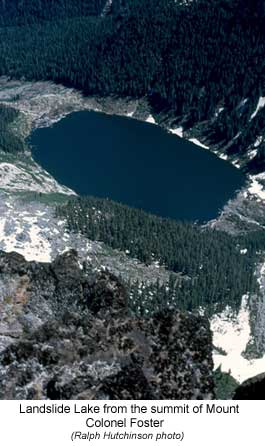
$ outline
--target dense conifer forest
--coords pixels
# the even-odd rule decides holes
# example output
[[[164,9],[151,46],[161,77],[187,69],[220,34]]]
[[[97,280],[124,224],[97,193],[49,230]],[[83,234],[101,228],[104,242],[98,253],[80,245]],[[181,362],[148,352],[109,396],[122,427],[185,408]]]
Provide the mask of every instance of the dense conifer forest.
[[[262,232],[244,237],[233,237],[223,232],[207,229],[194,224],[165,219],[114,202],[110,200],[89,197],[70,200],[67,204],[57,207],[57,216],[67,218],[69,230],[79,231],[84,234],[87,238],[103,242],[113,248],[121,250],[147,264],[158,262],[172,272],[181,274],[173,274],[168,285],[154,284],[141,288],[141,284],[137,283],[131,284],[132,304],[133,311],[142,314],[148,313],[166,304],[189,310],[203,306],[213,309],[222,308],[227,304],[231,305],[236,309],[240,305],[242,295],[256,289],[256,280],[253,274],[257,248],[265,245],[265,238]]]
[[[195,0],[188,2],[169,0],[113,0],[112,6],[105,11],[105,0],[69,0],[0,1],[0,75],[29,80],[49,80],[78,88],[86,95],[146,97],[157,116],[170,112],[174,123],[188,129],[200,123],[207,141],[220,147],[225,146],[228,153],[243,155],[264,131],[265,109],[261,108],[252,116],[260,97],[265,95],[265,9],[263,0]],[[259,234],[243,242],[220,232],[204,230],[193,225],[162,219],[106,201],[86,199],[71,202],[65,207],[58,209],[58,213],[67,217],[69,228],[83,232],[89,238],[103,241],[115,249],[128,250],[130,255],[148,264],[156,260],[175,273],[180,273],[186,278],[179,283],[170,285],[172,299],[181,307],[192,308],[205,304],[232,303],[237,308],[244,293],[254,289],[253,265],[254,247],[264,245],[263,236]],[[14,111],[3,108],[1,112],[1,149],[15,151],[21,149],[21,143],[9,131],[11,121],[15,118]],[[252,172],[261,172],[265,166],[265,146],[262,142],[257,149],[257,154],[249,163]],[[247,255],[240,254],[240,245],[249,247]],[[169,294],[167,289],[160,288],[161,295]],[[95,215],[93,207],[103,213]]]
[[[155,112],[171,110],[175,116],[175,123],[180,122],[186,129],[199,122],[211,121],[205,130],[205,137],[211,142],[225,145],[242,130],[239,143],[230,147],[228,151],[244,153],[264,130],[264,111],[260,110],[254,118],[250,119],[261,95],[265,96],[265,9],[263,0],[195,0],[189,3],[172,0],[114,0],[108,14],[101,15],[106,1],[36,0],[0,2],[0,75],[7,74],[15,78],[51,80],[76,87],[89,95],[147,96]],[[259,171],[264,168],[264,145],[260,144],[255,160],[251,160],[251,169]]]
[[[254,113],[261,96],[265,98],[265,0],[122,0],[0,0],[0,76],[5,75],[15,79],[51,81],[79,89],[86,95],[146,98],[157,121],[162,124],[170,117],[170,126],[182,126],[184,130],[195,129],[206,143],[232,156],[247,157],[247,152],[255,147],[256,155],[247,161],[246,169],[253,174],[265,171],[265,106]],[[229,305],[236,312],[239,308],[244,294],[258,292],[255,268],[259,260],[259,254],[265,251],[265,238],[263,230],[233,237],[225,233],[195,224],[165,219],[107,200],[88,197],[71,199],[67,204],[57,205],[56,215],[66,219],[69,231],[81,232],[88,239],[102,242],[148,265],[164,266],[170,273],[168,283],[157,281],[153,283],[130,280],[127,285],[129,292],[129,307],[132,314],[147,316],[165,307],[172,307],[184,310],[205,312],[209,317]],[[13,154],[23,150],[27,146],[13,126],[20,114],[14,108],[0,105],[0,151]],[[217,397],[221,399],[231,399],[238,384],[230,374],[222,373],[219,367],[214,374]]]
[[[93,15],[97,16],[101,14],[107,0],[27,0],[2,0],[0,3],[0,26],[21,25],[27,25],[37,23],[44,21],[52,21],[59,19],[86,16]]]

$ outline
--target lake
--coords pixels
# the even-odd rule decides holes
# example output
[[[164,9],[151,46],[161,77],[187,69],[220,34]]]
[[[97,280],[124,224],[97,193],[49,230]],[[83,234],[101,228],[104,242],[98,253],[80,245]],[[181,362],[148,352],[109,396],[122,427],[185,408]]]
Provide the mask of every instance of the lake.
[[[216,217],[223,206],[245,182],[245,177],[238,169],[206,150],[167,132],[158,126],[128,118],[87,111],[71,114],[51,127],[34,130],[30,138],[34,159],[57,180],[82,195],[89,195],[108,198],[165,217],[204,222]]]

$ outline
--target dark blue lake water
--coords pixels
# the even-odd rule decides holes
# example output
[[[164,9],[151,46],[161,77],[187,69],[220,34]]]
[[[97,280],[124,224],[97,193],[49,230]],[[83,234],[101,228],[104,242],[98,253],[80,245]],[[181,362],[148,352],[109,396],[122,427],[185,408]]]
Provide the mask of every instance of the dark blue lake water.
[[[212,153],[169,133],[157,126],[127,118],[106,115],[94,112],[79,112],[70,115],[51,127],[37,130],[31,135],[30,142],[34,146],[33,153],[34,159],[61,183],[71,188],[81,195],[93,195],[99,197],[107,197],[134,207],[140,208],[158,215],[178,219],[207,221],[217,216],[219,211],[244,183],[245,179],[240,171],[228,163],[218,158]]]

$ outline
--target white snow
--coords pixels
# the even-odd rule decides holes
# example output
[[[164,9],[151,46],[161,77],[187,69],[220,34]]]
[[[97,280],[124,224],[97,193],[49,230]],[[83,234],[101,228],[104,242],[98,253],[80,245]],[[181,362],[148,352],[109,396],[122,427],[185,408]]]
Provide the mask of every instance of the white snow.
[[[179,127],[175,129],[169,129],[170,133],[175,134],[180,137],[183,138],[183,128],[181,127]]]
[[[248,100],[248,98],[244,98],[244,99],[240,101],[239,106],[238,104],[237,108],[240,108],[246,104]]]
[[[47,232],[39,227],[39,219],[43,216],[37,212],[34,216],[30,216],[26,211],[17,215],[17,219],[13,219],[16,214],[16,209],[10,208],[3,217],[1,215],[0,222],[0,242],[1,248],[3,248],[5,252],[10,252],[15,251],[21,254],[29,261],[34,260],[42,262],[51,262],[51,249],[50,244],[48,241]]]
[[[257,147],[259,147],[259,146],[263,141],[263,136],[258,136],[256,140],[253,145],[254,149],[250,150],[248,150],[247,155],[250,160],[254,158],[257,155],[258,151]]]
[[[257,279],[261,289],[265,288],[264,287],[263,282],[265,274],[265,262],[263,265],[262,263],[260,270],[258,279]]]
[[[193,143],[194,143],[194,144],[199,146],[205,149],[209,150],[209,147],[201,143],[198,139],[194,138],[189,139],[189,141]]]
[[[234,160],[233,159],[232,163],[235,167],[239,169],[240,167],[240,165],[238,161]]]
[[[248,250],[246,247],[245,249],[241,249],[240,252],[240,253],[244,255],[245,254],[249,251]]]
[[[8,252],[15,251],[24,255],[27,260],[35,260],[47,262],[54,258],[54,254],[71,247],[72,243],[65,229],[65,221],[52,221],[51,217],[41,210],[41,204],[39,210],[29,209],[16,209],[15,201],[5,201],[5,206],[1,209],[1,195],[0,198],[0,248]],[[248,297],[244,296],[242,300],[242,306],[237,316],[233,316],[231,308],[227,307],[223,313],[213,317],[211,321],[214,345],[226,351],[227,355],[214,354],[214,361],[215,367],[221,366],[223,371],[231,371],[232,375],[240,382],[265,370],[265,358],[257,359],[250,361],[244,358],[242,354],[251,338],[248,307],[247,303]],[[15,96],[19,95],[22,99],[15,102],[16,107],[30,117],[30,121],[34,122],[34,126],[48,125],[59,120],[64,115],[55,113],[57,102],[63,105],[68,101],[72,105],[66,113],[80,109],[97,109],[98,103],[86,102],[80,95],[73,90],[69,90],[47,83],[35,83],[38,92],[43,85],[43,93],[36,96],[31,83],[21,84],[15,82],[13,89],[0,92],[0,101],[9,101],[12,90]],[[37,192],[56,192],[74,194],[70,190],[60,185],[46,172],[31,161],[31,167],[21,161],[14,164],[7,162],[0,163],[0,189],[14,192],[27,190]],[[250,177],[252,183],[247,191],[261,199],[265,199],[265,191],[260,181],[265,179],[265,173]],[[265,97],[260,97],[256,110],[251,117],[252,120],[265,104]],[[183,138],[183,127],[168,130],[173,134]],[[191,142],[205,149],[210,149],[195,138],[190,138]],[[151,114],[147,117],[146,122],[156,124],[155,120]],[[257,147],[260,143],[259,137],[253,147]],[[239,167],[238,161],[234,161],[234,166]],[[54,93],[46,93],[46,90],[54,90]],[[133,116],[134,112],[128,112],[127,116]],[[226,159],[226,155],[219,155],[222,159]],[[239,132],[233,139],[237,138],[240,134]],[[89,250],[88,246],[84,246],[85,250]],[[55,244],[60,242],[60,247]],[[219,108],[219,113],[223,110]]]
[[[156,124],[156,122],[153,116],[151,114],[147,117],[146,122],[154,124]]]
[[[90,241],[80,234],[69,234],[67,230],[67,224],[65,220],[59,219],[54,216],[55,212],[53,207],[37,201],[25,201],[17,198],[6,193],[0,192],[0,251],[11,252],[13,251],[22,254],[28,261],[51,262],[57,255],[70,249],[76,249],[79,253],[80,257],[88,259],[92,251],[96,251],[100,252],[101,248],[99,243]]]
[[[181,127],[179,127],[175,129],[169,129],[169,132],[178,136],[182,138],[184,137],[183,132],[183,128]],[[208,150],[209,148],[209,147],[200,142],[198,139],[194,138],[191,138],[187,140],[189,141],[196,145]]]
[[[261,143],[263,141],[263,137],[261,136],[259,136],[256,140],[254,144],[254,147],[258,147]]]
[[[222,313],[213,317],[211,321],[211,327],[213,334],[213,342],[214,346],[218,347],[225,351],[228,354],[224,355],[217,353],[213,353],[214,364],[215,368],[221,366],[221,370],[224,372],[231,372],[232,376],[240,382],[265,371],[265,356],[259,359],[248,360],[243,357],[242,354],[245,350],[248,343],[251,339],[251,333],[249,317],[248,302],[248,297],[246,294],[242,299],[241,308],[237,316],[233,316],[231,308],[227,307]]]
[[[265,106],[265,97],[260,97],[256,108],[255,112],[252,114],[250,119],[252,120],[257,114],[260,109]]]
[[[232,141],[235,141],[241,134],[241,132],[238,132],[232,139]]]
[[[263,186],[260,182],[259,180],[264,180],[264,174],[260,174],[253,176],[249,176],[251,183],[248,189],[248,191],[251,195],[255,195],[258,198],[262,200],[265,200],[265,191]]]
[[[250,161],[252,159],[257,155],[258,151],[257,149],[254,149],[250,151],[247,153],[247,155]]]
[[[215,117],[218,117],[220,113],[224,110],[224,107],[220,107],[216,110],[215,115]]]

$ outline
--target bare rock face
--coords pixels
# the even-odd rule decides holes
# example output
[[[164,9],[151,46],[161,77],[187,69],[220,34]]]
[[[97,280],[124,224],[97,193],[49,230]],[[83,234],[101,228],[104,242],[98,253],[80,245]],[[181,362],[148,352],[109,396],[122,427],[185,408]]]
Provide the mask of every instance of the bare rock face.
[[[105,271],[95,274],[85,264],[81,269],[75,250],[58,257],[52,264],[39,264],[35,262],[26,262],[21,255],[0,253],[0,399],[207,399],[213,398],[212,359],[211,335],[208,323],[205,318],[168,310],[161,312],[148,319],[129,317],[127,311],[127,293],[125,287],[111,274]]]

